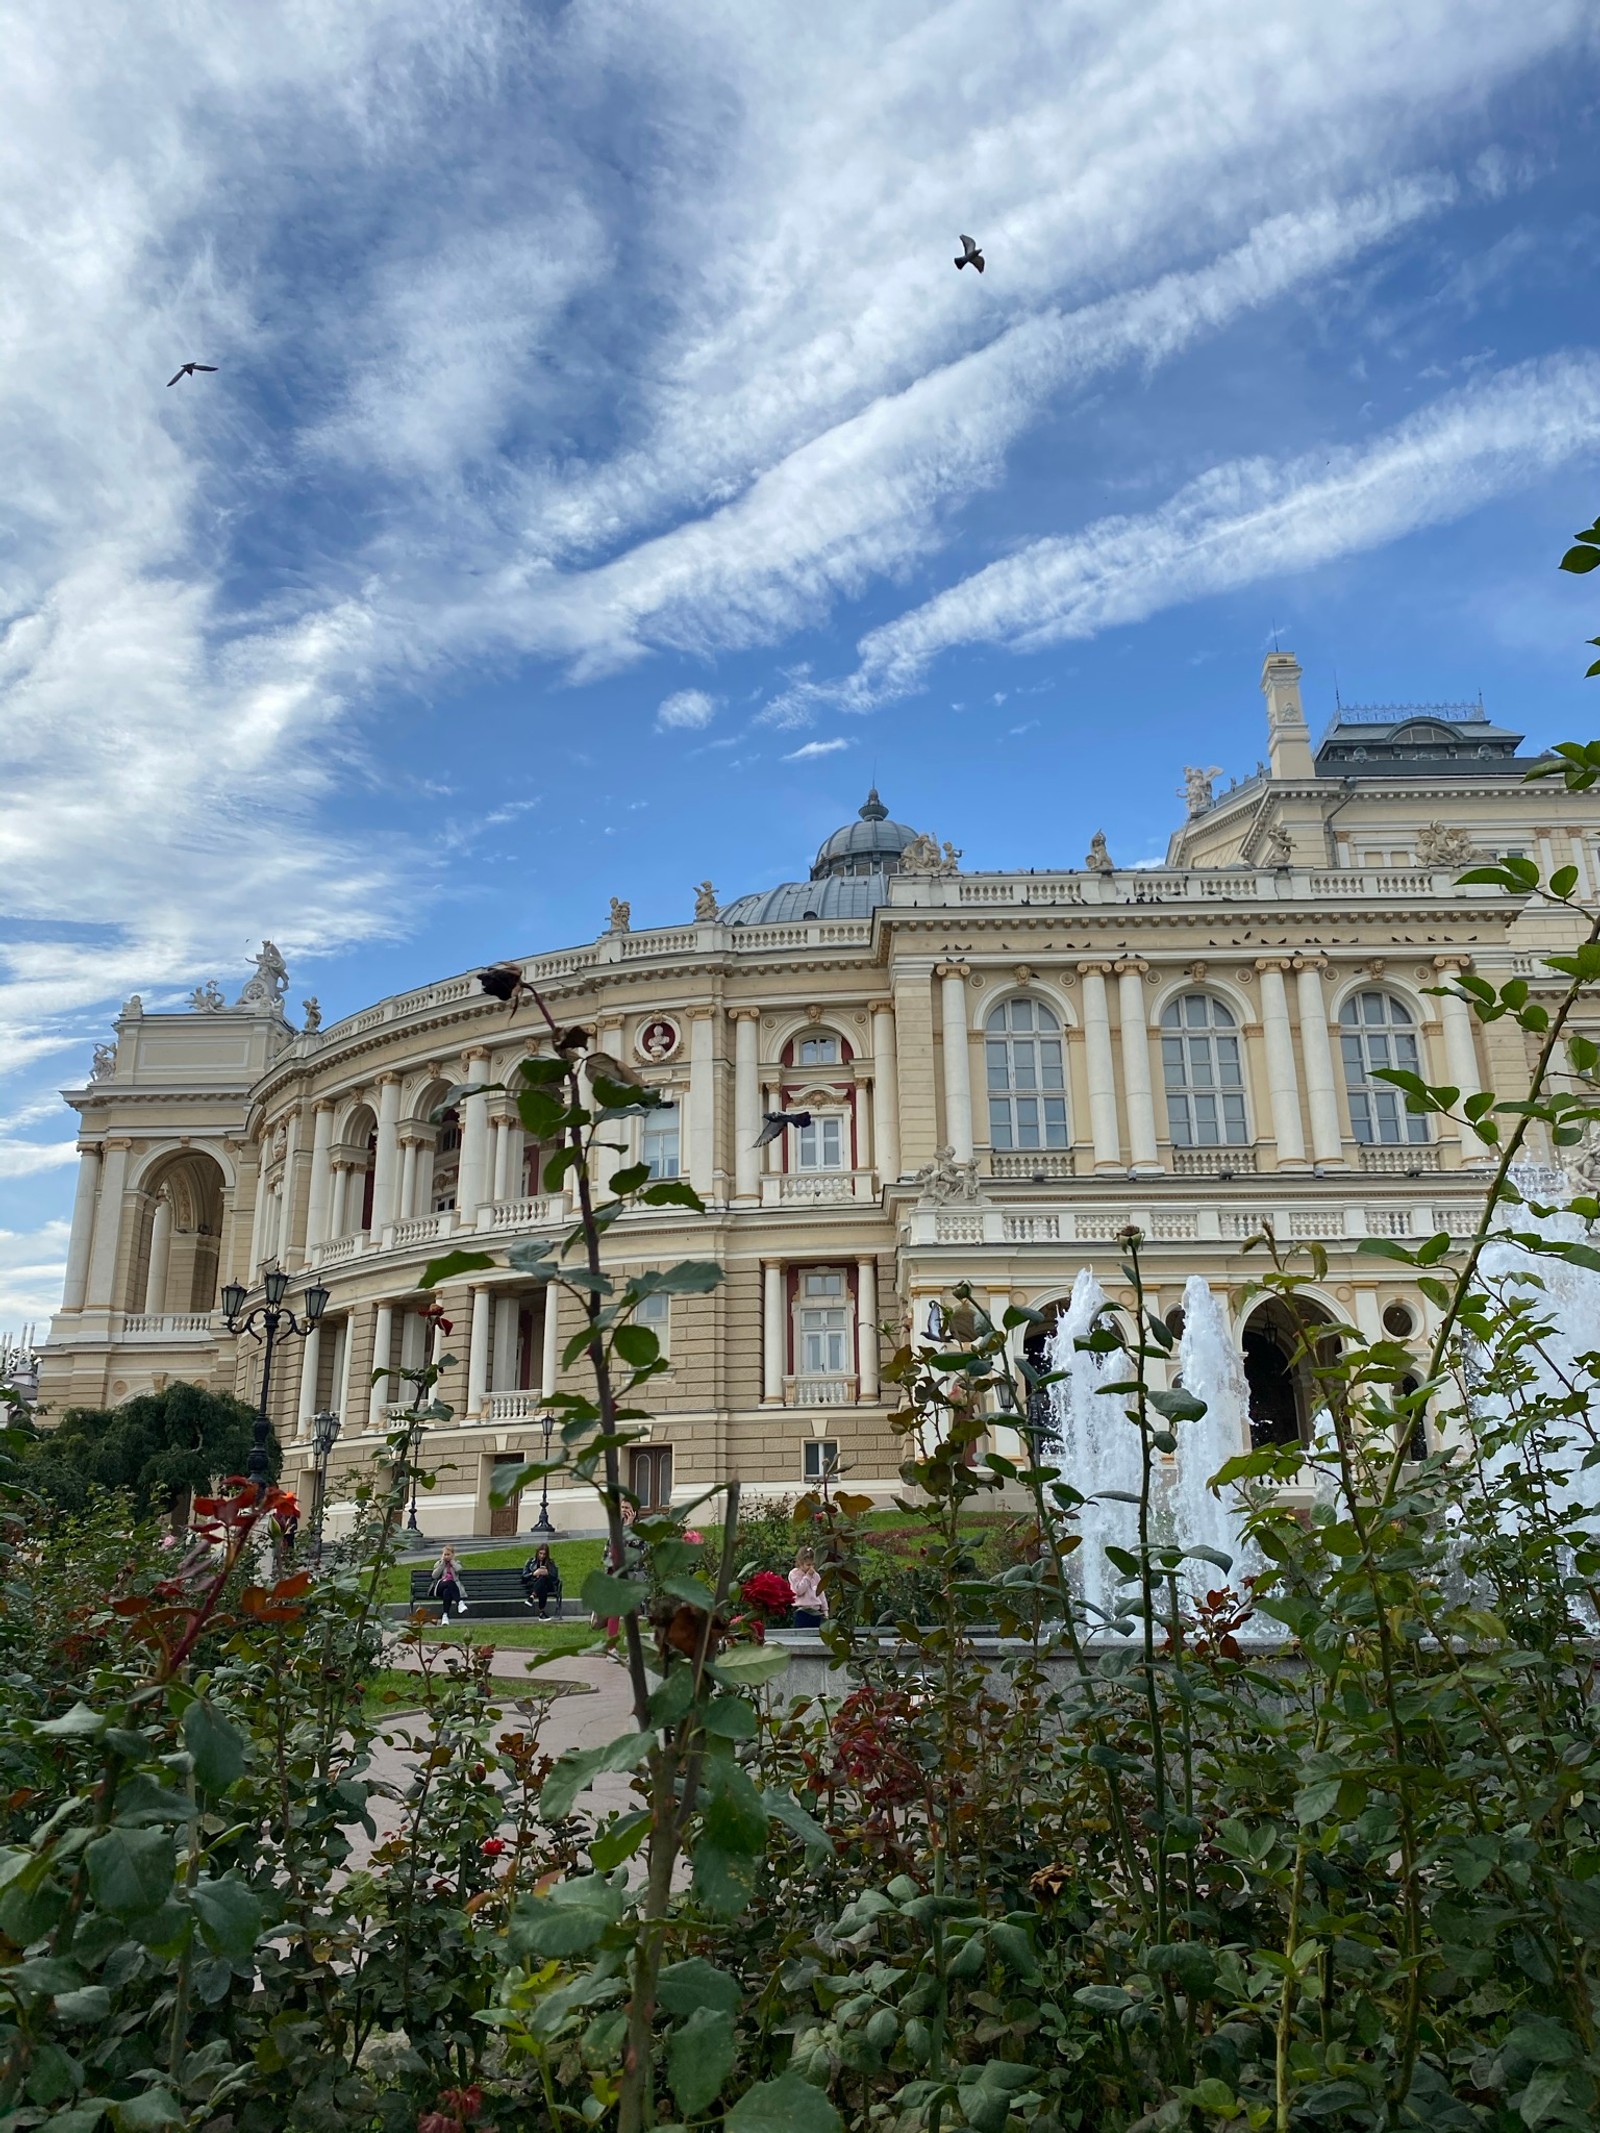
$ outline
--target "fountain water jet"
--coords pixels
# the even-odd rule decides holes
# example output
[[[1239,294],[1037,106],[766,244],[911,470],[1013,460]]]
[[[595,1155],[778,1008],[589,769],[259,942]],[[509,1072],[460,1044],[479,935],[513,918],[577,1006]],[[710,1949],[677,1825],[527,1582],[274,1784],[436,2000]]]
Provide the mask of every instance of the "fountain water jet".
[[[1043,1452],[1066,1482],[1088,1499],[1077,1516],[1082,1542],[1071,1560],[1081,1598],[1100,1620],[1114,1618],[1121,1575],[1105,1557],[1106,1545],[1137,1549],[1138,1517],[1136,1504],[1103,1499],[1101,1491],[1114,1490],[1138,1497],[1141,1475],[1139,1434],[1123,1411],[1121,1396],[1104,1394],[1102,1387],[1127,1376],[1127,1360],[1120,1351],[1104,1356],[1079,1352],[1074,1343],[1088,1335],[1106,1300],[1103,1289],[1088,1268],[1077,1275],[1071,1298],[1045,1350],[1049,1369],[1066,1375],[1049,1388],[1055,1443]]]
[[[1235,1343],[1225,1309],[1202,1276],[1190,1276],[1183,1295],[1184,1324],[1178,1354],[1183,1387],[1207,1405],[1204,1417],[1175,1425],[1178,1446],[1169,1494],[1175,1539],[1180,1546],[1207,1546],[1231,1557],[1232,1567],[1226,1574],[1203,1562],[1187,1564],[1185,1573],[1192,1592],[1202,1596],[1224,1576],[1236,1588],[1260,1566],[1254,1551],[1247,1546],[1231,1489],[1215,1495],[1207,1484],[1227,1460],[1249,1448],[1249,1396],[1242,1357]]]

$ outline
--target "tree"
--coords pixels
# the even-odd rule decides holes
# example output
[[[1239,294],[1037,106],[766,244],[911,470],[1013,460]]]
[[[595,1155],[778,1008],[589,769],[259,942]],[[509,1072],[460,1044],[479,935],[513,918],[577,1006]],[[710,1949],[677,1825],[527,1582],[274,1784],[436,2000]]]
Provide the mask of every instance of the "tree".
[[[176,1515],[190,1494],[209,1492],[216,1481],[245,1471],[251,1449],[254,1411],[239,1399],[179,1380],[155,1392],[134,1397],[113,1409],[67,1409],[58,1427],[42,1435],[24,1456],[29,1482],[67,1508],[81,1509],[98,1490],[126,1490],[144,1510]],[[282,1461],[275,1442],[269,1440],[269,1468],[275,1478]]]

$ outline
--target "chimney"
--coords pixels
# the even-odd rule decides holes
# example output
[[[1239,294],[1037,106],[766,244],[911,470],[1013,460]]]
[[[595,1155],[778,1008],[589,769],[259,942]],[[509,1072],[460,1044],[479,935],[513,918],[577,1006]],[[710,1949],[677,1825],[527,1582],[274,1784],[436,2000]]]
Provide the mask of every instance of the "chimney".
[[[1301,667],[1293,655],[1274,651],[1264,662],[1260,686],[1267,701],[1270,775],[1276,781],[1307,781],[1316,777],[1309,730],[1305,720],[1300,693]]]

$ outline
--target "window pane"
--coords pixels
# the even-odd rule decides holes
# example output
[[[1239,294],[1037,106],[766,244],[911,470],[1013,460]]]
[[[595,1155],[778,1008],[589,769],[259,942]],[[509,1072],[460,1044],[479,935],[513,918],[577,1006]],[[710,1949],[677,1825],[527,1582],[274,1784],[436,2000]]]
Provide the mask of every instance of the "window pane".
[[[989,1108],[990,1122],[990,1143],[992,1148],[998,1150],[1009,1150],[1013,1148],[1011,1107],[1008,1101],[1001,1099],[991,1099]]]

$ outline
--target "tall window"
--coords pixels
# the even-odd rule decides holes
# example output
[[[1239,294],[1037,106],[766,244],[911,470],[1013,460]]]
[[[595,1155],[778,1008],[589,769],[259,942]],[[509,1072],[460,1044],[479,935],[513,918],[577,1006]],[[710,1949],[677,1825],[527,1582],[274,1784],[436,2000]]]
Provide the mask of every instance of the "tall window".
[[[1341,1047],[1354,1136],[1362,1144],[1420,1144],[1429,1140],[1426,1117],[1407,1112],[1401,1091],[1372,1077],[1378,1069],[1398,1069],[1420,1074],[1420,1056],[1412,1013],[1397,997],[1375,988],[1352,996],[1340,1011]]]
[[[1060,1023],[1051,1009],[1041,1002],[1019,997],[1002,1004],[989,1016],[986,1026],[986,1073],[989,1107],[990,1143],[994,1150],[1064,1148],[1069,1144]]]
[[[641,1136],[641,1160],[648,1165],[653,1178],[676,1178],[680,1172],[680,1130],[679,1113],[676,1105],[649,1109],[644,1115]]]
[[[834,1036],[819,1036],[801,1039],[796,1046],[795,1058],[798,1065],[807,1066],[837,1065],[840,1060],[839,1039]]]
[[[1204,993],[1191,993],[1172,1000],[1161,1017],[1163,1069],[1171,1140],[1176,1148],[1243,1145],[1248,1137],[1239,1039],[1233,1015],[1221,1001]]]
[[[797,1130],[795,1140],[795,1167],[801,1171],[836,1171],[844,1168],[844,1134],[845,1120],[838,1114],[814,1116],[809,1124]]]
[[[813,1377],[845,1374],[850,1367],[850,1312],[846,1276],[841,1269],[806,1269],[801,1272],[797,1316],[799,1374]]]

